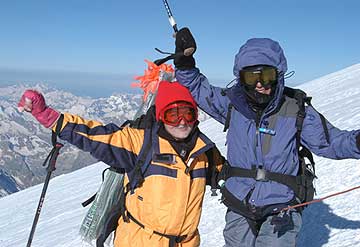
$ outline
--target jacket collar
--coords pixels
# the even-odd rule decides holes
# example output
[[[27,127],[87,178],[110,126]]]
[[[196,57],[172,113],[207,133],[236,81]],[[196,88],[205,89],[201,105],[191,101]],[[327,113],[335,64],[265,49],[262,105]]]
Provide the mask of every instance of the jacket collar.
[[[214,147],[215,145],[210,139],[199,130],[197,135],[196,140],[194,140],[195,144],[193,148],[190,152],[190,154],[189,158],[192,158],[197,156]],[[163,141],[167,141],[170,148],[170,144],[169,141],[158,135],[159,128],[161,127],[159,123],[155,123],[153,127],[152,136],[153,149],[153,153],[158,154],[160,154],[168,151],[172,149],[170,149],[165,147],[161,147],[160,142],[163,143]]]

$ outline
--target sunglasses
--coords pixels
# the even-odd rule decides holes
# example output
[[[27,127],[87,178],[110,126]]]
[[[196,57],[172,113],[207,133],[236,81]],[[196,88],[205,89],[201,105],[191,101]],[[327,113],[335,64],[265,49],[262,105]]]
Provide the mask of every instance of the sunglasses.
[[[255,67],[254,66],[240,70],[240,81],[247,86],[250,86],[255,87],[258,82],[259,82],[265,87],[269,87],[277,82],[277,69],[273,67],[269,66],[257,66]]]
[[[176,126],[180,124],[181,120],[183,120],[188,124],[192,124],[196,122],[197,118],[197,109],[196,109],[191,105],[187,103],[174,103],[164,108],[160,113],[160,120],[164,122],[164,123],[172,126]]]

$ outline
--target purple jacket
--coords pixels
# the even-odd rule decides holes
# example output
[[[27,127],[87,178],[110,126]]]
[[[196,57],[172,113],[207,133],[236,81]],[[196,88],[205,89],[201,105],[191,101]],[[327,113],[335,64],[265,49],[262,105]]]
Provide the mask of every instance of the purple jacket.
[[[239,79],[239,71],[244,67],[259,64],[276,66],[280,74],[274,97],[261,116],[259,127],[272,129],[276,132],[274,136],[257,131],[254,112],[250,109],[246,101],[242,86],[239,82],[234,86],[226,90],[226,95],[222,94],[222,88],[211,86],[204,75],[196,68],[188,70],[176,70],[176,77],[179,82],[189,88],[199,107],[221,123],[225,123],[228,106],[231,102],[235,109],[231,114],[230,124],[227,134],[227,159],[231,166],[251,169],[252,165],[261,166],[266,170],[273,172],[292,175],[297,175],[299,164],[296,142],[296,129],[295,124],[298,108],[296,104],[296,100],[283,95],[284,83],[284,74],[287,70],[287,63],[283,52],[278,43],[270,39],[250,39],[240,49],[236,56],[233,70],[235,77]],[[301,143],[317,155],[333,159],[360,158],[360,152],[356,144],[356,137],[360,130],[352,131],[339,130],[326,121],[329,133],[329,143],[326,139],[323,126],[319,114],[309,105],[306,110],[301,137]],[[294,193],[289,187],[273,181],[263,182],[257,181],[251,178],[231,177],[225,183],[226,188],[237,200],[243,200],[252,190],[249,202],[256,206],[261,206],[288,202],[294,198]]]

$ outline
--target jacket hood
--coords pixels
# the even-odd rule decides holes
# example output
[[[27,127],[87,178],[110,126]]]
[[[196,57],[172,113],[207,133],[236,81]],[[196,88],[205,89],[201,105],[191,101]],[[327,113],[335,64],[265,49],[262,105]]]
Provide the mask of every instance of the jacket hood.
[[[248,66],[259,65],[268,65],[273,66],[277,68],[279,72],[286,73],[287,69],[287,62],[282,49],[279,44],[279,43],[268,38],[254,38],[249,40],[242,46],[241,46],[239,51],[236,55],[234,65],[233,72],[236,78],[239,78],[239,71],[243,68]]]
[[[229,89],[229,97],[231,101],[237,110],[240,111],[247,116],[249,116],[249,111],[245,105],[243,104],[245,100],[244,97],[238,97],[244,94],[244,90],[240,82],[239,75],[239,71],[243,68],[248,66],[259,65],[268,65],[276,67],[279,73],[278,82],[275,91],[274,97],[267,108],[266,112],[269,112],[277,108],[280,103],[283,91],[284,85],[284,75],[287,70],[287,61],[285,57],[284,53],[278,42],[272,40],[268,38],[254,38],[248,40],[242,47],[241,45],[239,52],[236,54],[234,63],[233,72],[238,81],[237,85]]]

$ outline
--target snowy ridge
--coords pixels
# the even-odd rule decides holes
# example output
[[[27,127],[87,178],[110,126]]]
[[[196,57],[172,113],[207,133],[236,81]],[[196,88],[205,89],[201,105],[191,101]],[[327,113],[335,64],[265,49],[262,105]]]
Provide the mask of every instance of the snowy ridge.
[[[80,203],[95,192],[101,181],[101,173],[105,166],[101,162],[69,174],[59,176],[51,180],[48,192],[33,241],[33,247],[51,247],[90,246],[80,240],[78,233],[82,219],[87,209],[82,208]],[[303,247],[314,247],[327,246],[331,247],[360,246],[360,206],[358,202],[360,195],[360,189],[343,195],[336,196],[325,201],[311,205],[304,212],[304,222],[298,246]],[[321,112],[336,126],[342,129],[360,129],[360,67],[360,63],[345,69],[299,86],[306,91],[309,96],[314,96],[313,105]],[[0,199],[0,208],[5,209],[0,211],[0,246],[5,247],[25,246],[27,240],[42,187],[42,185],[38,185]],[[336,192],[360,185],[360,161],[354,160],[335,161],[316,157],[316,166],[318,179],[316,183],[318,198]],[[227,209],[217,201],[220,197],[211,197],[207,190],[200,226],[201,240],[201,247],[214,247],[223,246],[222,230],[224,226],[224,215]],[[226,151],[225,145],[225,135],[222,131],[223,127],[212,119],[199,124],[202,131],[215,141],[224,155]]]

